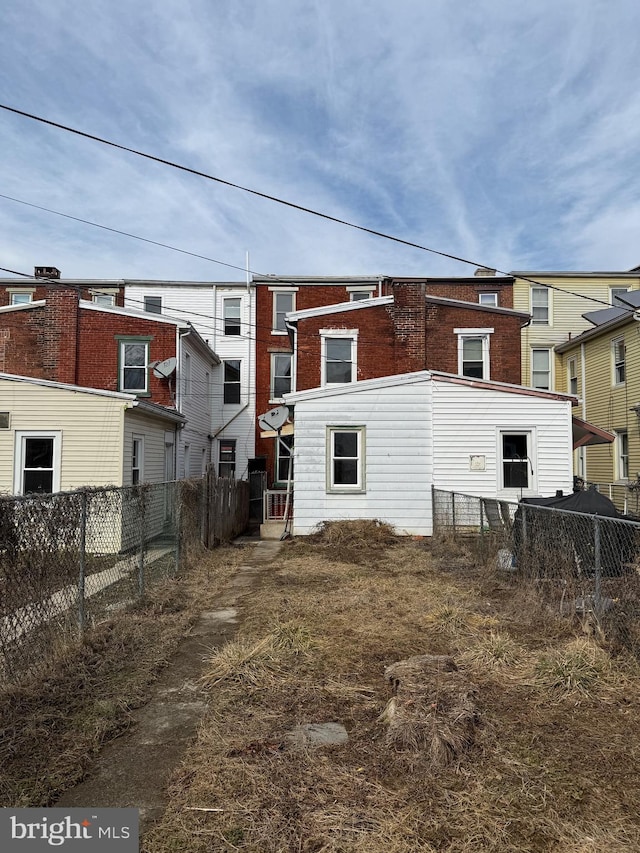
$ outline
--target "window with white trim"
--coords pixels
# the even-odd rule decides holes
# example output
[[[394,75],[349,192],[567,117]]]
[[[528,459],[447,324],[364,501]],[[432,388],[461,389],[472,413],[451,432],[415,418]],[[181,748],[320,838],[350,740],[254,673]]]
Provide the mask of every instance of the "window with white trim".
[[[550,390],[551,386],[551,352],[549,348],[533,348],[531,356],[531,381],[532,387],[541,390]]]
[[[531,286],[531,312],[533,325],[549,325],[549,310],[550,306],[549,302],[550,298],[548,288]]]
[[[236,439],[220,439],[218,443],[219,459],[218,473],[220,477],[225,477],[232,478],[235,476],[236,464]]]
[[[143,482],[144,476],[144,437],[139,435],[133,435],[132,440],[131,481],[132,485],[137,485]]]
[[[478,295],[478,300],[479,304],[489,307],[498,307],[498,292],[480,292]]]
[[[282,483],[286,483],[290,477],[293,482],[293,444],[294,438],[291,434],[287,436],[279,436],[276,442],[276,481]]]
[[[224,360],[223,400],[223,404],[239,404],[241,400],[241,361],[236,359]]]
[[[357,330],[321,330],[321,385],[347,384],[356,381],[357,371]]]
[[[144,311],[148,313],[161,314],[162,312],[162,297],[155,295],[144,295]]]
[[[102,307],[115,307],[115,294],[106,292],[92,291],[92,301],[93,303]]]
[[[286,334],[287,330],[285,322],[285,315],[295,310],[295,300],[296,294],[294,290],[275,290],[273,293],[273,310],[272,333]]]
[[[624,302],[620,301],[619,297],[625,298],[625,294],[629,293],[629,288],[625,287],[610,287],[610,304],[615,307],[629,308]]]
[[[627,430],[616,430],[616,480],[628,479],[629,475],[629,457],[628,434]]]
[[[231,336],[241,336],[241,297],[223,298],[223,311],[224,335]]]
[[[576,357],[573,358],[569,358],[567,362],[568,392],[571,394],[578,395],[577,362]]]
[[[21,495],[34,493],[45,494],[50,494],[60,490],[61,440],[62,431],[16,431],[15,438],[14,481],[14,492]]]
[[[453,330],[458,337],[458,374],[472,378],[490,380],[490,350],[489,341],[494,329],[468,329],[461,328]]]
[[[270,400],[278,400],[282,399],[283,395],[292,391],[292,354],[288,353],[271,353],[271,367]]]
[[[132,338],[130,339],[120,339],[119,354],[119,390],[142,394],[148,393],[149,339]]]
[[[327,492],[350,492],[365,491],[364,453],[365,435],[365,426],[347,427],[336,426],[327,428],[327,440],[328,444],[327,461],[328,465],[327,476]]]
[[[33,291],[14,291],[10,293],[10,305],[30,304],[33,300]]]
[[[531,433],[527,431],[505,431],[500,431],[500,451],[501,483],[502,489],[528,490],[531,486],[532,469],[531,456]]]
[[[626,369],[626,351],[624,338],[617,338],[612,341],[613,380],[613,385],[621,385],[625,383]]]
[[[349,301],[359,301],[367,299],[373,298],[375,293],[375,287],[353,289],[348,286]]]

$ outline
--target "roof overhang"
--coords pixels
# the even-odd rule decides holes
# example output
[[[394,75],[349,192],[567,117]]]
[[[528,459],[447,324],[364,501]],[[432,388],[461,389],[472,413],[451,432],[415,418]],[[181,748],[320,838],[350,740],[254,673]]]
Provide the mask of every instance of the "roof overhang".
[[[615,441],[615,435],[603,430],[596,426],[573,416],[572,421],[573,449],[588,445],[608,444]]]

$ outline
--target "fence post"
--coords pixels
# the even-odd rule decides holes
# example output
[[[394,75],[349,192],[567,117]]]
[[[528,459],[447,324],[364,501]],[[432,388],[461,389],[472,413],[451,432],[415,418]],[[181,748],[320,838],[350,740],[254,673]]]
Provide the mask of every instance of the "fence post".
[[[182,516],[181,509],[181,495],[177,480],[174,484],[175,493],[174,497],[175,515],[175,545],[174,568],[174,575],[178,574],[180,568],[181,552],[181,520]]]
[[[595,571],[594,606],[595,612],[599,617],[601,610],[601,528],[599,516],[596,514],[594,518],[594,549]]]
[[[80,494],[81,498],[80,533],[80,540],[78,594],[78,618],[80,638],[84,633],[86,620],[85,607],[85,588],[86,566],[86,533],[87,511],[87,495],[86,490],[82,489]]]
[[[142,486],[138,486],[139,515],[139,543],[138,566],[138,590],[140,599],[144,596],[145,592],[144,563],[145,531],[145,497]]]
[[[454,534],[456,531],[456,524],[455,501],[455,493],[451,491],[452,509],[452,523]]]

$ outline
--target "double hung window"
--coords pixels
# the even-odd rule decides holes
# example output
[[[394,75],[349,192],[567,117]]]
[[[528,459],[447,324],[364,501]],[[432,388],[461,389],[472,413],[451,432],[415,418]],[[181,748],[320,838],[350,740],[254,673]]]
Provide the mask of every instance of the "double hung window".
[[[532,379],[532,387],[541,390],[549,390],[551,386],[551,357],[549,348],[541,348],[539,349],[532,349],[532,359],[531,363]]]
[[[241,400],[241,361],[234,359],[224,361],[224,373],[223,400],[224,404],[239,404]]]
[[[287,330],[285,322],[285,315],[295,310],[295,290],[275,290],[273,293],[273,318],[272,333],[279,333],[286,334]]]
[[[533,286],[531,289],[531,303],[532,325],[549,325],[549,289],[545,287],[539,287]]]
[[[365,486],[364,463],[364,445],[365,427],[329,427],[328,431],[327,478],[327,491],[332,492],[348,491],[346,492],[364,491]]]
[[[120,339],[119,354],[120,359],[119,370],[119,390],[142,394],[148,393],[149,339],[129,338],[131,339]]]
[[[28,494],[32,493],[49,494],[60,490],[61,438],[61,431],[16,431],[15,443],[14,490],[16,494]]]
[[[621,385],[625,383],[626,371],[626,352],[624,338],[617,338],[612,341],[613,373],[613,379],[614,385]]]
[[[322,350],[322,371],[321,382],[322,386],[349,383],[356,381],[357,371],[357,330],[321,330]]]
[[[282,398],[284,394],[291,392],[292,388],[292,354],[286,353],[273,353],[271,356],[271,374],[270,399],[274,400],[278,400]]]
[[[224,298],[223,301],[224,334],[228,336],[241,336],[241,297]]]

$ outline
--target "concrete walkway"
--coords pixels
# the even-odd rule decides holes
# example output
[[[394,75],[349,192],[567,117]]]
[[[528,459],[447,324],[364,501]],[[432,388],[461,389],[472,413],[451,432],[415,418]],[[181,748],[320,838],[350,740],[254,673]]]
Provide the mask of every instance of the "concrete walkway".
[[[242,614],[242,598],[251,592],[260,574],[265,571],[280,549],[282,543],[275,541],[239,539],[236,544],[252,543],[256,546],[245,564],[239,567],[224,589],[219,599],[219,609],[202,613],[199,620],[153,686],[152,696],[145,706],[133,712],[131,728],[102,749],[96,765],[87,778],[64,794],[54,805],[61,807],[134,807],[140,810],[140,832],[161,816],[167,804],[166,789],[170,776],[195,738],[199,721],[207,709],[206,694],[199,689],[199,679],[204,674],[206,654],[213,648],[219,648],[234,637]]]

